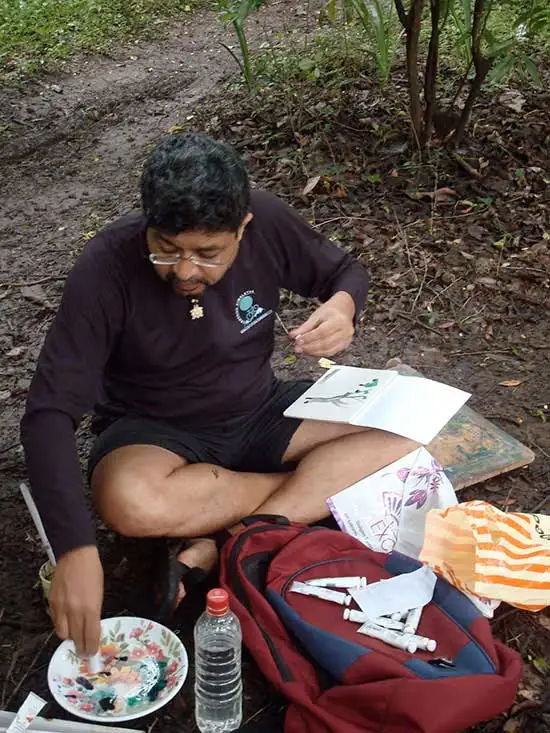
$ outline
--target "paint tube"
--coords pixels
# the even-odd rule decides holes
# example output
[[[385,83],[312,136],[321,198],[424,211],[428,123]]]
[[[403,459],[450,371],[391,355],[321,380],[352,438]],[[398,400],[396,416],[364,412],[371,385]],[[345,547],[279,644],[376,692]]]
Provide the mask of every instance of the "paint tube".
[[[364,623],[358,630],[358,632],[376,639],[383,641],[389,645],[412,654],[417,651],[417,645],[412,636],[403,634],[398,632],[376,626],[371,623]]]
[[[423,609],[421,606],[417,608],[413,608],[408,614],[405,621],[405,625],[404,632],[411,634],[416,634],[420,621]]]
[[[103,664],[101,656],[99,652],[89,657],[87,662],[88,666],[89,673],[93,675],[99,674],[103,669]]]
[[[301,582],[295,581],[289,591],[316,597],[335,603],[342,605],[349,606],[352,599],[350,595],[332,590],[327,588],[311,586]]]
[[[352,622],[361,624],[366,623],[375,625],[384,628],[403,632],[404,628],[404,624],[402,622],[391,620],[393,619],[382,617],[372,618],[363,612],[346,608],[344,611],[344,619],[349,620]]]
[[[319,578],[306,581],[306,584],[318,587],[339,588],[345,589],[352,588],[359,588],[367,586],[367,578],[364,576],[353,576],[351,577],[341,577]]]
[[[395,621],[403,621],[407,616],[409,612],[410,611],[399,611],[390,615],[390,618]]]
[[[416,635],[411,635],[411,637],[417,645],[418,650],[433,652],[437,649],[437,643],[435,640],[420,636]]]
[[[46,701],[34,693],[30,692],[18,711],[15,717],[7,729],[6,733],[23,733],[30,725],[38,715],[42,708],[46,705]]]

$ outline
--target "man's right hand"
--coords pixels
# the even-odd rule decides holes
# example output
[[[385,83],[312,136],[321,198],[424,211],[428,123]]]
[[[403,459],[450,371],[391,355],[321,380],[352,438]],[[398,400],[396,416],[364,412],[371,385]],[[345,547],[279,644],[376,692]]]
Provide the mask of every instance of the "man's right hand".
[[[103,600],[103,569],[96,546],[85,546],[66,552],[58,561],[49,595],[50,609],[56,632],[62,640],[71,639],[75,644],[77,651],[80,655],[93,655],[98,651],[100,638],[100,623]]]

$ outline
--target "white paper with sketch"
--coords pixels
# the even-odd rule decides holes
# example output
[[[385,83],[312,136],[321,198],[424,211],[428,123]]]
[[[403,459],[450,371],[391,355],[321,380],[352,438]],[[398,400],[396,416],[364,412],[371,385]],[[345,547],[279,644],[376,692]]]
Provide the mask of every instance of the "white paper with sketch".
[[[402,458],[331,497],[327,501],[330,510],[342,530],[358,539],[374,551],[387,553],[396,550],[417,559],[423,546],[426,516],[430,509],[443,508],[457,504],[456,494],[442,467],[425,448],[418,448]]]
[[[447,423],[469,398],[470,394],[448,385],[421,377],[400,375],[397,371],[367,369],[345,366],[333,366],[283,413],[287,417],[340,422],[385,430],[408,438],[425,445],[431,442]]]

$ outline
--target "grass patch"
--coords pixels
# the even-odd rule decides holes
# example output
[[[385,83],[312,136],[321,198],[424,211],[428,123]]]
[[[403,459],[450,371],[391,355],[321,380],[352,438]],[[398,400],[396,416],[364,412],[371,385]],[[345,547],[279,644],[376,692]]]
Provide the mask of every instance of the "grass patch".
[[[141,37],[149,37],[158,32],[173,17],[186,14],[199,6],[201,0],[2,0],[0,4],[0,81],[8,82],[51,69],[56,63],[64,60],[77,53],[107,53],[114,42]]]

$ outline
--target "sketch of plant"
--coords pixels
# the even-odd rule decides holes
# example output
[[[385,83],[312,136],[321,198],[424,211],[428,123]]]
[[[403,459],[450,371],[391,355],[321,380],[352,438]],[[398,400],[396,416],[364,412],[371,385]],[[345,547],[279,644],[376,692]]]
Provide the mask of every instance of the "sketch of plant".
[[[365,383],[359,384],[355,390],[349,391],[342,394],[330,396],[315,396],[305,397],[304,402],[305,404],[312,403],[330,403],[338,407],[343,407],[347,406],[347,401],[355,400],[361,402],[367,399],[371,391],[375,389],[379,383],[379,378],[375,378],[372,380]]]

